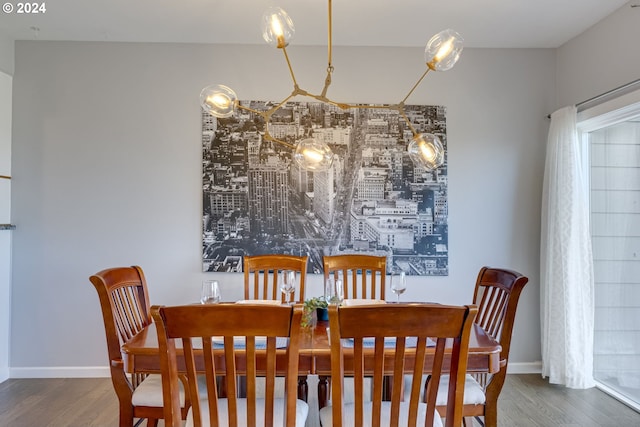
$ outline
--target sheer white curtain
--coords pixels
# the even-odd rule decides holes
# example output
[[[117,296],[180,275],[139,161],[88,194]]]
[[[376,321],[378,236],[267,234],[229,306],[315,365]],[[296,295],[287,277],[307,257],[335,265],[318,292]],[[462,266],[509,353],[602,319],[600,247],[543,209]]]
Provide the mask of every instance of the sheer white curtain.
[[[594,299],[592,252],[589,224],[589,212],[587,176],[581,163],[581,152],[576,123],[577,110],[574,105],[560,109],[552,114],[548,139],[544,178],[541,217],[541,296],[542,374],[552,383],[574,388],[594,387],[593,368]]]

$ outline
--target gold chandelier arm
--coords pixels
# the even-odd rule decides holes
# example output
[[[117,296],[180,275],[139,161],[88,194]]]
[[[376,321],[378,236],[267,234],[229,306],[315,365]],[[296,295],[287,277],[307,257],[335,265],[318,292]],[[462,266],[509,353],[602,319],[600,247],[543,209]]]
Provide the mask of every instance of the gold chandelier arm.
[[[264,141],[271,141],[282,145],[290,149],[296,150],[296,146],[287,142],[273,137],[266,131],[263,137]]]
[[[398,110],[402,116],[407,124],[411,130],[414,136],[414,137],[418,135],[418,133],[414,127],[412,125],[410,121],[406,115],[404,108],[402,108]]]
[[[328,61],[327,70],[327,74],[325,79],[324,86],[322,92],[320,96],[326,100],[326,94],[328,89],[331,84],[331,75],[334,69],[332,65],[332,0],[328,0],[328,48],[327,63]]]
[[[307,96],[322,102],[335,106],[344,110],[351,108],[355,108],[348,104],[336,102],[328,98],[323,94],[321,95],[317,95],[306,92],[305,91],[302,95]]]
[[[262,111],[256,110],[249,107],[244,106],[237,102],[236,107],[236,108],[247,111],[252,112],[259,115],[264,116],[264,112]]]
[[[278,110],[287,102],[292,98],[297,95],[299,94],[299,90],[297,88],[292,91],[292,93],[279,103],[275,106],[266,111],[262,112],[261,114],[264,118],[266,122],[268,122],[273,114]]]
[[[239,109],[254,113],[262,117],[265,121],[265,131],[263,137],[264,141],[271,141],[282,145],[290,149],[295,150],[296,146],[285,141],[275,138],[269,133],[268,124],[271,116],[278,110],[290,99],[298,94],[303,93],[304,95],[304,91],[301,91],[296,87],[292,93],[283,100],[277,105],[266,111],[262,111],[258,110],[242,105],[238,102],[236,106]]]
[[[270,109],[265,111],[257,110],[243,105],[237,102],[236,107],[239,109],[254,113],[263,117],[267,121],[269,120],[272,114],[283,106],[288,100],[297,95],[302,94],[307,94],[296,87],[293,92],[278,104]]]
[[[426,70],[411,89],[405,97],[401,102],[400,104],[404,104],[404,103],[414,91],[420,84],[424,78],[431,69],[432,68],[427,68]]]
[[[283,45],[282,49],[291,77],[295,88],[299,87],[298,86],[293,69],[288,55],[286,49]]]
[[[333,67],[329,66],[327,69],[327,73],[322,93],[321,93],[320,97],[326,99],[326,93],[328,89],[331,84],[331,75],[333,71]]]

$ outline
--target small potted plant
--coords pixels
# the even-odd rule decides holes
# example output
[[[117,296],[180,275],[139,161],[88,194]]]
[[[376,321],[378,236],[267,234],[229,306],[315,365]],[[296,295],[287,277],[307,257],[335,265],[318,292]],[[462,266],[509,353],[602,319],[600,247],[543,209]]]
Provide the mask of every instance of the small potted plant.
[[[304,301],[303,317],[302,321],[303,327],[311,327],[315,323],[314,320],[328,320],[328,305],[326,301],[323,297],[314,297]]]

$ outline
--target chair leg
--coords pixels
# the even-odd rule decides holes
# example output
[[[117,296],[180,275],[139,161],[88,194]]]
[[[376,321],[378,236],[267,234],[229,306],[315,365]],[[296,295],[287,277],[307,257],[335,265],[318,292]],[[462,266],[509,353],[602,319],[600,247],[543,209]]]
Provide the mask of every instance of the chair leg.
[[[308,388],[307,377],[308,376],[304,375],[298,377],[298,389],[297,391],[298,395],[298,399],[300,399],[306,402],[308,401]]]
[[[328,381],[329,377],[325,376],[319,376],[318,387],[318,405],[320,410],[327,405],[329,392],[329,386]]]
[[[133,408],[129,405],[121,405],[119,413],[119,427],[129,427],[134,426]]]
[[[487,405],[485,411],[484,422],[484,426],[487,427],[497,427],[497,405]]]
[[[488,387],[485,393],[487,400],[484,406],[484,417],[482,427],[498,427],[498,395],[502,387],[501,384],[497,388],[497,393],[494,388],[490,390]],[[504,379],[501,380],[504,382]]]
[[[147,427],[157,427],[158,423],[158,419],[152,418],[148,418],[147,423]]]

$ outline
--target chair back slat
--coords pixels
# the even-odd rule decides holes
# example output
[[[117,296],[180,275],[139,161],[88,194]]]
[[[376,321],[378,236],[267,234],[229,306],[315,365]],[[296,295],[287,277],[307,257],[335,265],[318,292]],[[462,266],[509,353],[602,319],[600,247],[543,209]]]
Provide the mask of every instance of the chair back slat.
[[[355,398],[353,407],[355,424],[360,426],[368,415],[364,413],[363,381],[365,376],[373,376],[373,391],[370,417],[372,426],[379,426],[388,422],[391,427],[404,426],[407,419],[407,426],[433,426],[435,416],[437,387],[428,387],[425,409],[420,401],[420,386],[423,375],[431,374],[437,385],[443,372],[451,376],[449,392],[450,397],[446,421],[446,427],[459,426],[462,421],[462,405],[470,332],[477,310],[475,306],[450,306],[434,304],[374,304],[353,306],[329,306],[330,326],[332,393],[332,414],[333,426],[343,426],[343,384],[345,372],[353,372]],[[382,402],[383,377],[390,375],[399,380],[394,381],[389,402]],[[412,374],[412,384],[410,396],[403,396],[403,374]],[[346,341],[353,342],[353,349],[345,349]],[[383,420],[383,413],[389,413],[389,420]],[[396,340],[393,345],[384,338]],[[372,346],[363,344],[373,339]]]
[[[386,277],[386,257],[382,256],[377,256],[354,254],[323,256],[323,262],[324,278],[326,282],[330,277],[336,280],[340,279],[343,283],[344,294],[344,298],[363,299],[385,299]]]
[[[508,290],[498,287],[483,286],[479,290],[479,295],[481,299],[479,306],[480,315],[476,322],[487,332],[493,336],[497,337],[502,326],[506,311],[509,295]]]
[[[404,370],[405,344],[406,337],[397,337],[396,341],[393,374],[393,378],[402,378],[404,375]],[[391,402],[391,427],[398,427],[398,423],[400,415],[400,403],[403,397],[402,395],[403,389],[399,387],[394,387],[392,391]]]
[[[126,342],[143,329],[146,325],[150,323],[150,316],[145,304],[140,298],[138,288],[141,285],[135,283],[124,283],[119,287],[113,288],[110,295],[112,302],[113,312],[121,342],[122,343]]]
[[[255,299],[278,300],[285,302],[285,295],[280,291],[281,275],[284,271],[293,271],[296,275],[297,284],[295,292],[293,295],[293,301],[299,303],[303,303],[305,299],[305,291],[307,264],[308,256],[299,256],[275,254],[269,255],[245,256],[243,265],[245,290],[244,288],[244,299],[251,300]]]
[[[175,409],[174,404],[177,399],[175,395],[171,393],[171,389],[164,386],[164,379],[163,382],[163,397],[165,409],[165,424],[174,425],[168,420],[175,419],[175,423],[179,422]],[[185,366],[188,378],[197,370],[194,355],[192,341],[184,339],[182,343],[185,361]],[[175,340],[165,344],[165,348],[160,351],[161,366],[167,365],[167,360],[175,358],[176,348]],[[202,424],[200,407],[201,403],[199,399],[195,399],[192,406],[192,410],[194,415],[194,425]],[[168,365],[167,370],[168,376],[174,380],[177,378],[177,365]],[[198,392],[198,383],[189,381],[189,390]],[[203,341],[204,355],[204,365],[208,364],[210,354],[207,352]],[[171,403],[167,403],[167,397]]]
[[[177,368],[177,356],[171,349],[177,339],[182,342],[191,399],[199,400],[193,404],[193,426],[200,427],[204,425],[215,426],[222,422],[220,414],[225,404],[229,427],[262,425],[272,427],[276,416],[275,405],[275,376],[285,376],[285,427],[295,426],[300,325],[302,313],[302,306],[234,304],[215,304],[166,307],[152,306],[152,315],[157,328],[161,358],[163,388],[169,391],[165,395],[165,419],[171,419],[173,424],[164,422],[169,427],[181,425],[174,415],[177,408],[175,398],[179,392],[176,381],[172,374]],[[206,377],[206,412],[198,398],[203,393],[198,388],[198,374]],[[258,402],[256,382],[259,377],[265,377],[265,397]],[[246,377],[247,391],[246,398],[239,398],[238,376]],[[226,404],[219,400],[217,391],[224,376]],[[289,337],[286,349],[278,349],[278,337]],[[201,416],[208,411],[209,423],[205,425]],[[203,366],[196,366],[200,357],[204,360]],[[260,415],[258,407],[264,408],[264,414]]]

